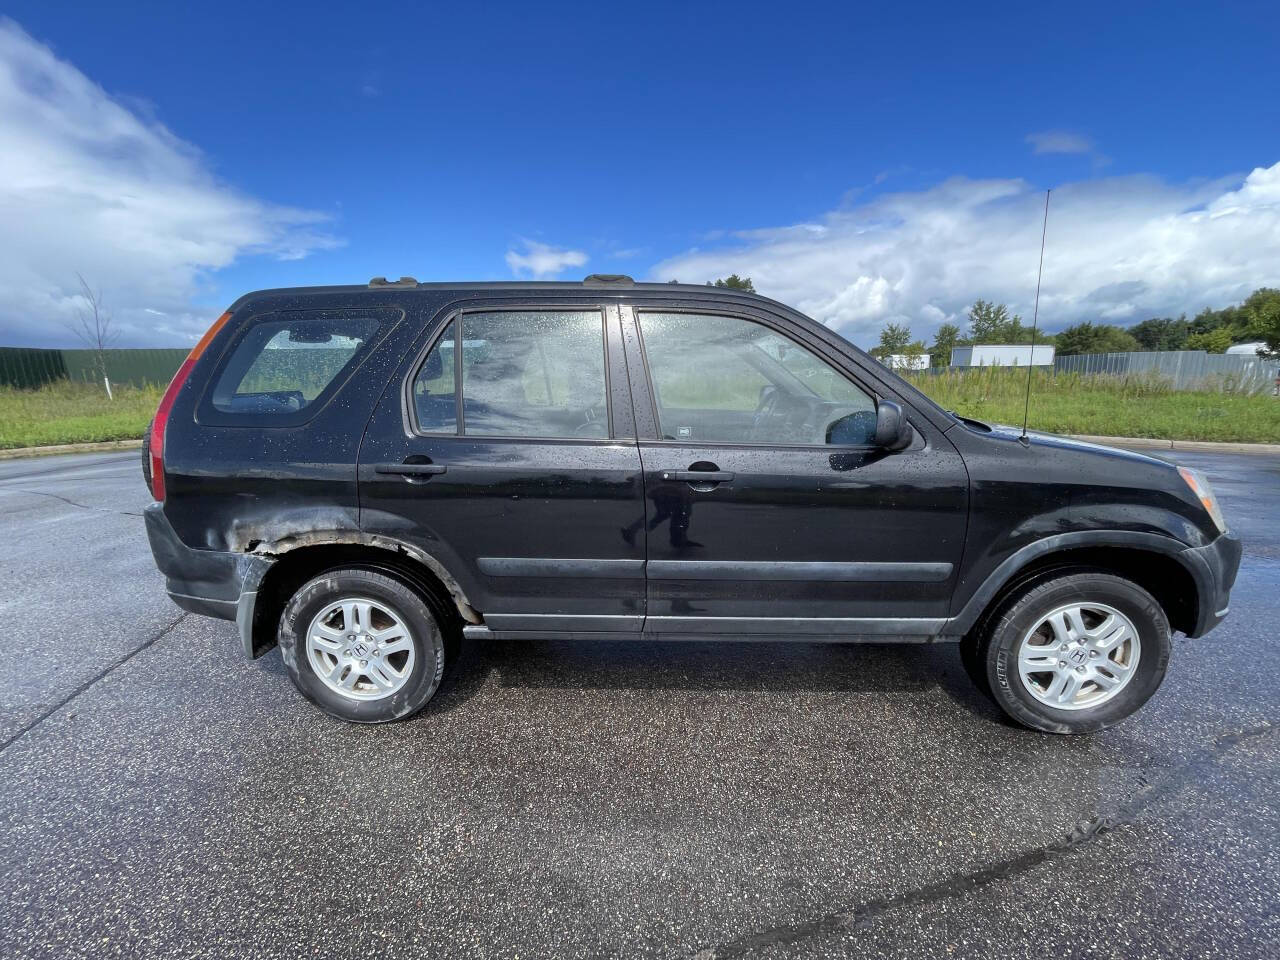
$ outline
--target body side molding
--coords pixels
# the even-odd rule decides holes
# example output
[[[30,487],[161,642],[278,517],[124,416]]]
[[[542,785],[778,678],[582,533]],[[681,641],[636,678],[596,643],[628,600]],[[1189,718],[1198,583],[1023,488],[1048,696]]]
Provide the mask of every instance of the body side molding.
[[[512,577],[568,577],[626,579],[643,577],[645,560],[639,559],[543,558],[533,557],[528,558],[480,557],[475,560],[479,571],[489,576]]]
[[[651,560],[646,565],[649,580],[711,580],[772,581],[776,580],[874,582],[942,582],[950,576],[953,568],[950,562],[854,562]]]

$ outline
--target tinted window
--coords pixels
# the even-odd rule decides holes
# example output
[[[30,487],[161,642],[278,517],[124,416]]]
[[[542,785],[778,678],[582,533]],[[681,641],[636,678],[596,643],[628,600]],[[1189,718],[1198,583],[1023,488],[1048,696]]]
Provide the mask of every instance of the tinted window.
[[[291,418],[315,402],[343,374],[377,332],[383,321],[379,317],[325,312],[302,312],[256,323],[240,338],[217,376],[209,397],[213,409],[222,413],[251,416]]]
[[[471,436],[518,436],[554,438],[609,437],[605,379],[603,320],[600,311],[533,311],[466,314],[450,324],[415,376],[414,399],[420,431],[456,433],[456,352],[461,353],[463,432]]]
[[[665,439],[716,442],[817,445],[870,443],[874,435],[876,401],[831,365],[806,348],[760,324],[738,318],[697,314],[639,313],[639,321],[656,402],[660,431]]]

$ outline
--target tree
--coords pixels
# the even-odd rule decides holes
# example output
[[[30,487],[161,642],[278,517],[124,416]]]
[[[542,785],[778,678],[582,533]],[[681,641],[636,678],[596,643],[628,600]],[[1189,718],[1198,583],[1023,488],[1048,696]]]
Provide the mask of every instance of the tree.
[[[1242,327],[1243,318],[1240,313],[1240,308],[1235,306],[1230,306],[1217,310],[1206,308],[1196,315],[1189,325],[1190,334],[1204,334],[1225,327]]]
[[[905,353],[911,342],[911,335],[908,325],[890,322],[881,331],[878,345],[870,353],[882,362],[886,362],[891,355]]]
[[[1143,321],[1129,328],[1128,333],[1135,338],[1143,350],[1152,351],[1161,351],[1182,350],[1190,333],[1190,325],[1184,314],[1178,318],[1154,318]]]
[[[1280,289],[1272,288],[1258,288],[1242,305],[1242,310],[1247,316],[1246,333],[1249,338],[1263,339],[1267,345],[1264,355],[1270,358],[1280,358]]]
[[[1210,353],[1224,353],[1233,343],[1233,327],[1222,326],[1200,333],[1196,333],[1189,336],[1186,341],[1185,348],[1191,350],[1203,350]]]
[[[969,338],[974,343],[990,343],[999,342],[1000,335],[1007,327],[1010,320],[1007,307],[1003,304],[995,304],[978,298],[968,312],[969,328]]]
[[[910,362],[921,356],[926,356],[928,352],[928,348],[922,340],[916,340],[909,343],[902,352],[908,359],[907,367],[914,370],[914,365]]]
[[[1084,354],[1138,351],[1140,344],[1131,334],[1120,328],[1112,325],[1084,322],[1069,327],[1057,334],[1055,339],[1058,355]]]
[[[722,288],[734,289],[754,293],[756,292],[750,277],[739,277],[736,273],[730,275],[728,278],[718,279],[713,283],[708,280],[707,285]]]
[[[995,304],[979,298],[970,309],[968,315],[970,332],[966,342],[973,344],[1022,344],[1031,342],[1033,333],[1031,328],[1024,325],[1019,315],[1010,315],[1006,304]],[[1053,336],[1037,331],[1034,338],[1037,344],[1053,343]]]
[[[68,330],[94,352],[96,369],[102,380],[109,399],[113,398],[106,367],[106,350],[115,339],[111,316],[104,305],[101,289],[94,291],[80,273],[76,273],[85,306],[77,308],[77,321],[64,324]]]
[[[881,331],[878,345],[869,352],[880,361],[891,368],[899,366],[912,366],[909,359],[905,364],[892,359],[894,356],[912,358],[924,355],[928,349],[923,341],[911,339],[909,327],[904,324],[888,323]]]
[[[961,342],[960,331],[956,325],[949,323],[944,323],[939,327],[934,336],[934,342],[930,350],[933,366],[946,366],[950,364],[952,351]]]

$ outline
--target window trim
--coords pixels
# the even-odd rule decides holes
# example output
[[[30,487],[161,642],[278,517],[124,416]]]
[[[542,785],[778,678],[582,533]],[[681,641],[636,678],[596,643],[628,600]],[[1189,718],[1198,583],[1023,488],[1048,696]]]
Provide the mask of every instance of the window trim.
[[[599,445],[615,443],[612,389],[609,359],[609,318],[606,304],[592,301],[560,302],[504,303],[500,305],[477,305],[457,307],[441,315],[437,326],[410,364],[402,385],[402,404],[405,425],[410,436],[420,438],[489,441],[565,442],[588,443]],[[597,313],[600,320],[601,343],[604,380],[605,419],[608,430],[608,437],[573,437],[496,434],[468,434],[465,430],[461,343],[463,326],[462,319],[467,314],[524,313],[567,313]],[[418,374],[430,353],[443,339],[444,333],[455,320],[457,325],[454,337],[455,432],[423,431],[419,422],[413,387]]]
[[[863,381],[853,376],[841,365],[832,362],[831,358],[796,336],[780,324],[748,312],[698,306],[669,306],[642,301],[629,303],[635,332],[640,349],[640,360],[657,437],[641,438],[640,443],[680,448],[703,447],[808,451],[837,451],[866,452],[880,449],[876,444],[814,444],[700,440],[694,437],[688,440],[668,439],[662,436],[657,394],[652,377],[647,347],[640,318],[642,313],[661,314],[684,314],[725,317],[759,325],[774,332],[816,356],[872,399],[877,409],[882,399],[880,392],[869,388]],[[917,436],[924,437],[916,427]]]
[[[292,309],[273,309],[253,314],[237,326],[234,334],[217,358],[216,364],[204,382],[194,410],[194,421],[200,425],[224,428],[285,429],[305,426],[321,413],[406,316],[405,308],[394,303],[367,307],[300,307]],[[292,413],[283,415],[234,413],[218,409],[211,401],[215,387],[241,343],[260,325],[304,314],[328,314],[373,317],[379,320],[378,328],[316,397],[312,402]]]

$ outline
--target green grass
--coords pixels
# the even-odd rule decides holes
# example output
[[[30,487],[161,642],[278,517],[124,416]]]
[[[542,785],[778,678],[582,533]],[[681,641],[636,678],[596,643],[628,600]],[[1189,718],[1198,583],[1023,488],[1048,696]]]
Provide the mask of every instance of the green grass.
[[[1280,442],[1280,400],[1269,393],[1251,396],[1233,391],[1231,383],[1224,383],[1221,391],[1175,392],[1161,378],[1146,376],[1107,377],[1037,372],[1033,376],[1029,422],[1031,428],[1054,433],[1238,442]],[[981,368],[964,371],[909,375],[911,382],[945,408],[982,421],[1021,425],[1027,372],[1000,368]]]
[[[35,390],[21,390],[10,387],[0,387],[0,449],[70,443],[140,438],[160,402],[164,386],[131,387],[126,385],[113,386],[114,400],[108,400],[102,386],[63,380]]]
[[[1225,391],[1173,392],[1163,380],[1147,377],[1095,377],[1037,372],[1033,378],[1030,427],[1048,432],[1197,440],[1280,443],[1280,400],[1269,395],[1251,396]],[[100,386],[62,380],[34,391],[0,387],[0,449],[54,444],[140,438],[159,403],[164,387],[115,387],[115,399],[109,402]],[[946,408],[977,419],[1010,424],[1021,424],[1025,373],[1010,369],[989,368],[910,376],[912,382]]]

